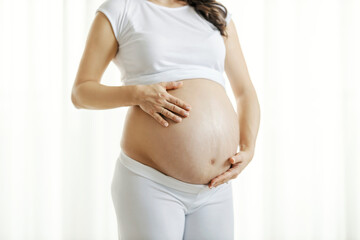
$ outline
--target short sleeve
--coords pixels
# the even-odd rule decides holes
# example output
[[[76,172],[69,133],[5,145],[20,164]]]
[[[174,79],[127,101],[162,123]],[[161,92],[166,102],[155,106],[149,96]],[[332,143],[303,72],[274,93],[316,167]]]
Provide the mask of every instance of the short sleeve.
[[[119,43],[123,27],[124,20],[125,4],[124,5],[125,0],[106,0],[96,9],[95,13],[99,12],[99,11],[103,13],[108,19],[111,25],[113,32],[115,36]]]

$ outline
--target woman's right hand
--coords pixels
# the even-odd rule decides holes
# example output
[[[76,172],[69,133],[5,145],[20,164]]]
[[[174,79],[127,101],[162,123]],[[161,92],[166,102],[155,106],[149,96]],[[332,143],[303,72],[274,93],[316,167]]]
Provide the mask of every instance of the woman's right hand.
[[[168,126],[168,122],[164,120],[160,114],[176,122],[181,122],[182,118],[173,113],[176,113],[185,117],[189,116],[190,105],[168,93],[167,90],[179,88],[183,85],[183,81],[173,81],[171,82],[163,82],[147,85],[138,85],[139,89],[138,94],[138,104],[140,108],[154,118],[158,122],[162,125],[166,127]]]

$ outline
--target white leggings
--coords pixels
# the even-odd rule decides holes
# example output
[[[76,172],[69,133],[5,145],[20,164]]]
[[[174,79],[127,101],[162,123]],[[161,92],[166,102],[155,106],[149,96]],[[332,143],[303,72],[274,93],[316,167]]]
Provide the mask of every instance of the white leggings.
[[[210,189],[206,184],[192,184],[184,182],[169,176],[151,167],[141,163],[131,158],[121,150],[117,160],[111,186],[111,194],[117,217],[119,239],[126,240],[234,240],[234,221],[232,187],[231,180],[226,184],[222,184],[215,188]]]

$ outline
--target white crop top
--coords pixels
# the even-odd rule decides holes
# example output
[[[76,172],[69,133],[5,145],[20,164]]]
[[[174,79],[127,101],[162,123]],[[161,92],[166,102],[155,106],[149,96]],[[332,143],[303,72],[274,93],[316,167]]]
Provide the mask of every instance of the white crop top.
[[[225,51],[226,52],[224,41],[218,29],[194,10],[194,8],[188,5],[173,8],[159,5],[147,0],[105,0],[98,8],[96,12],[100,11],[105,14],[111,24],[112,29],[119,45],[119,50],[113,60],[114,64],[118,67],[121,73],[121,81],[124,85],[151,84],[159,82],[166,82],[194,78],[204,78],[215,81],[220,84],[225,88],[224,73]],[[229,10],[226,19],[226,24],[228,24],[232,15]]]

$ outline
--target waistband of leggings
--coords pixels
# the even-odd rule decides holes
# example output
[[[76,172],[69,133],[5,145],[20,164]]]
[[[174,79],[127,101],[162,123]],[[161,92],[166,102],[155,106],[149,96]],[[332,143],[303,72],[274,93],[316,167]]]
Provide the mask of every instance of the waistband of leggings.
[[[121,150],[118,159],[122,164],[130,170],[142,176],[150,179],[156,182],[178,190],[191,193],[198,193],[201,191],[208,191],[213,190],[208,187],[208,184],[195,184],[187,183],[167,175],[151,167],[141,163],[131,158],[127,155]]]

